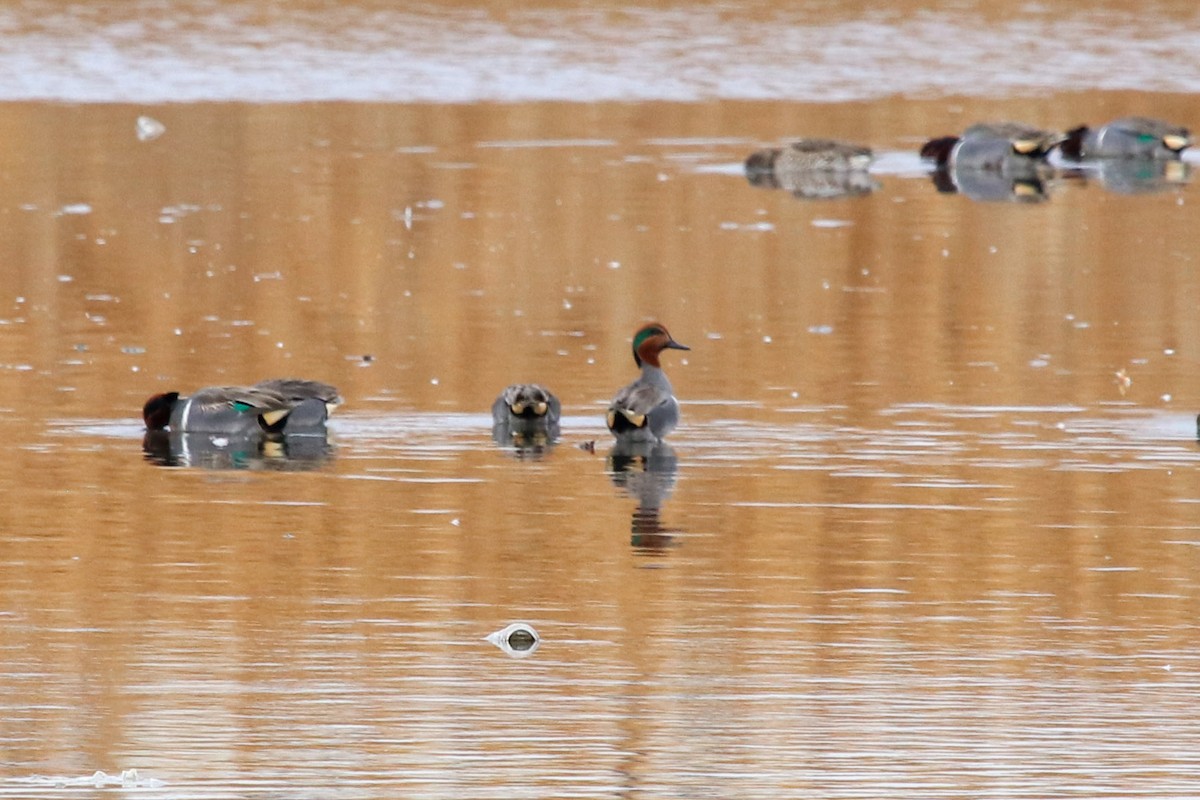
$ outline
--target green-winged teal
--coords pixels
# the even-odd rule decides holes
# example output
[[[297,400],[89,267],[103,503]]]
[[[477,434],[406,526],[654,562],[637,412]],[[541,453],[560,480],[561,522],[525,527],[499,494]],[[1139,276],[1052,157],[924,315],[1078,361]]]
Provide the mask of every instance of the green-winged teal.
[[[606,416],[607,427],[619,441],[660,441],[676,427],[680,416],[679,405],[669,381],[659,362],[659,354],[666,349],[690,350],[690,348],[675,341],[663,325],[649,322],[634,334],[632,349],[635,362],[642,372],[639,378],[618,392],[609,407]]]
[[[921,157],[933,160],[939,168],[993,170],[1023,168],[1037,161],[1043,160],[1052,148],[1064,140],[1066,134],[1041,130],[1021,123],[999,122],[995,123],[979,123],[971,126],[958,137],[951,136],[935,138],[925,143],[920,152]]]
[[[1157,119],[1133,116],[1114,120],[1096,129],[1080,126],[1069,131],[1060,149],[1065,157],[1076,160],[1092,158],[1111,158],[1172,160],[1180,158],[1183,150],[1192,145],[1193,141],[1189,131],[1185,128]]]
[[[872,152],[869,147],[828,139],[814,139],[797,140],[782,148],[769,148],[754,152],[746,159],[745,166],[747,174],[768,174],[797,171],[841,171],[866,170],[872,162]]]
[[[561,406],[559,399],[543,385],[532,383],[510,385],[503,390],[492,405],[493,437],[498,443],[522,445],[531,444],[544,444],[552,441],[558,437]]]
[[[203,388],[186,397],[175,391],[153,395],[143,406],[143,419],[148,430],[170,429],[179,432],[200,432],[236,435],[244,435],[257,432],[286,433],[323,430],[328,415],[342,400],[334,387],[319,382],[294,379],[273,379],[248,387],[231,386]]]
[[[753,186],[786,190],[801,198],[822,199],[866,194],[878,187],[867,171],[873,159],[872,151],[868,147],[829,139],[801,139],[781,148],[769,148],[754,152],[745,160],[744,167],[748,182]]]

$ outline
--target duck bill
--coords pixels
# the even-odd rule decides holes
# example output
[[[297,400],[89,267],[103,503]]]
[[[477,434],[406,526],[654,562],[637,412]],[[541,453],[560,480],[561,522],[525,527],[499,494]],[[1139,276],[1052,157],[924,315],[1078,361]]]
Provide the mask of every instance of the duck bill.
[[[672,339],[664,347],[671,349],[683,350],[687,351],[691,348],[677,342]]]

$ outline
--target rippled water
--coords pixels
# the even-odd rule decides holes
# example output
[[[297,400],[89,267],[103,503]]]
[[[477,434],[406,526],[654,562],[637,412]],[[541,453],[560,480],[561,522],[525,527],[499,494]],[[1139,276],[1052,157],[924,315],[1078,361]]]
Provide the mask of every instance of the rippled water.
[[[714,3],[675,8],[646,4],[579,8],[540,3],[519,8],[442,5],[294,3],[277,7],[248,3],[138,1],[119,4],[23,3],[0,11],[7,46],[0,55],[0,97],[99,102],[261,101],[346,100],[380,102],[679,101],[726,99],[844,102],[894,96],[1029,95],[1060,91],[1141,90],[1194,93],[1200,86],[1200,67],[1190,55],[1200,44],[1200,13],[1189,3],[1105,4],[1084,7],[1065,2],[1004,4],[1004,13],[978,2],[908,3],[853,12],[829,3]]]
[[[1005,116],[1060,127],[1140,112],[1193,126],[1195,10],[1166,4],[1024,5],[1007,14],[971,3],[860,12],[828,4],[579,9],[222,3],[41,4],[1,9],[0,131],[0,428],[11,458],[0,478],[0,797],[734,797],[901,798],[1188,797],[1200,794],[1198,466],[1200,243],[1188,170],[1159,181],[1098,169],[1053,171],[1035,199],[943,192],[913,153],[924,138]],[[207,436],[146,437],[136,412],[151,393],[295,374],[334,382],[347,398],[328,435],[268,443]],[[652,316],[692,349],[664,356],[684,413],[667,446],[615,452],[601,417],[611,394],[634,375],[629,336]],[[829,200],[749,184],[740,165],[750,151],[802,134],[867,141],[880,152],[868,192]],[[567,409],[559,442],[522,449],[493,440],[488,410],[499,389],[517,379],[549,382]],[[536,650],[505,650],[486,637],[520,620],[539,632]]]

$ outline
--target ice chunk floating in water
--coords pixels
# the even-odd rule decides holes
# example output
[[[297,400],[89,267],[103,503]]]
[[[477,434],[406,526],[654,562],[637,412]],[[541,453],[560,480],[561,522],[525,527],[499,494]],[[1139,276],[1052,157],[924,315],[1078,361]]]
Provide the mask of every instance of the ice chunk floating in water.
[[[485,639],[498,647],[508,655],[515,658],[523,658],[533,654],[538,648],[540,644],[540,638],[535,629],[527,623],[517,622],[509,625],[503,629],[488,635]]]
[[[142,115],[138,117],[136,121],[136,133],[138,140],[143,142],[150,141],[158,138],[166,131],[166,127],[159,121],[151,117]]]

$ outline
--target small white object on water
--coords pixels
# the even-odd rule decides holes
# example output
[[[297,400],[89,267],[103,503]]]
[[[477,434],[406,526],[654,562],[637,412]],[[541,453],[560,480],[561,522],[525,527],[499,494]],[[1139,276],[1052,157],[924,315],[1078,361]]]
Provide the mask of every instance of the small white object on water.
[[[165,125],[157,120],[151,117],[143,115],[138,117],[136,121],[136,133],[138,140],[143,142],[155,140],[164,134],[166,130]]]
[[[488,635],[485,639],[493,644],[513,658],[522,658],[527,657],[536,651],[540,644],[540,637],[534,628],[526,622],[515,622],[500,630]]]
[[[1161,400],[1166,403],[1170,403],[1173,399],[1171,393],[1161,395]]]

